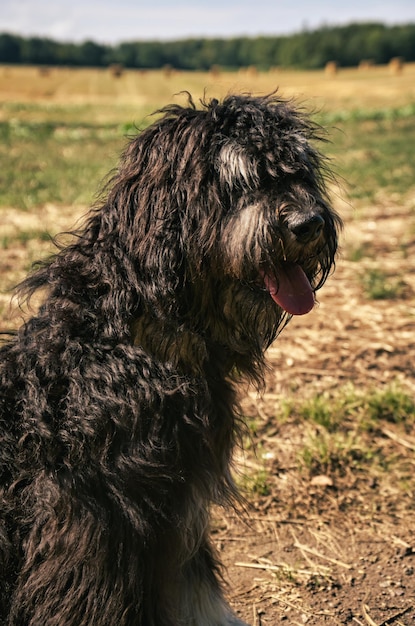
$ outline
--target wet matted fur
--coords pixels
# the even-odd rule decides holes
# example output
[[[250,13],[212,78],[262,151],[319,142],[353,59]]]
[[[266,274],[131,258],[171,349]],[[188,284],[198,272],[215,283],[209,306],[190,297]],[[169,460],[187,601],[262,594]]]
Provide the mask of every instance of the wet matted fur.
[[[323,284],[334,264],[340,221],[330,206],[326,191],[324,162],[316,146],[320,131],[290,103],[276,97],[233,96],[222,100],[164,108],[160,118],[130,141],[99,205],[90,214],[72,242],[36,268],[19,289],[27,297],[43,289],[43,305],[1,349],[0,468],[1,519],[0,523],[1,623],[10,626],[228,626],[241,623],[226,605],[221,588],[219,562],[209,539],[209,508],[213,503],[230,504],[238,497],[230,470],[232,451],[241,431],[234,384],[241,375],[260,383],[264,368],[264,353],[291,315],[307,313],[314,304],[314,292]]]

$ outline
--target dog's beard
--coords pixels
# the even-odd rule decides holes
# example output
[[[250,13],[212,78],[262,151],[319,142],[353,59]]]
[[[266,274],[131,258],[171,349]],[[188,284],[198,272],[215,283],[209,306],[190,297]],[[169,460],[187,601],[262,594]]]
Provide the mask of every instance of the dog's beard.
[[[222,249],[219,256],[226,259],[225,265],[231,275],[237,280],[251,284],[255,288],[260,288],[269,295],[269,303],[290,315],[303,315],[311,311],[315,302],[315,292],[324,282],[328,269],[332,265],[336,241],[330,242],[323,236],[318,240],[309,245],[301,245],[291,240],[287,229],[280,226],[277,220],[272,221],[262,203],[251,203],[228,217],[222,232]],[[285,229],[286,235],[281,235]]]

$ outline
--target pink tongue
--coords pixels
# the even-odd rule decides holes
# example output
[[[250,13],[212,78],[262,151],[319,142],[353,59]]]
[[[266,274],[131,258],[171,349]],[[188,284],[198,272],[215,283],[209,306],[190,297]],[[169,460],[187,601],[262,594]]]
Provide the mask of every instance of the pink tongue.
[[[309,281],[303,270],[299,265],[286,263],[283,267],[279,269],[277,282],[272,276],[264,274],[264,283],[272,298],[282,309],[293,315],[303,315],[309,312],[314,306],[314,294]]]

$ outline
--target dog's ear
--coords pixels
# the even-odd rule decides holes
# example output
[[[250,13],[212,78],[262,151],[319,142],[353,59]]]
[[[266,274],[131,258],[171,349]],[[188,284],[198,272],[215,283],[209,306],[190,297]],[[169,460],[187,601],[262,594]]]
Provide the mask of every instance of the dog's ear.
[[[109,222],[107,239],[113,237],[132,263],[146,302],[168,310],[186,281],[188,251],[198,223],[202,222],[198,213],[202,210],[200,198],[207,195],[208,167],[200,146],[202,142],[194,121],[195,113],[194,109],[185,109],[189,113],[175,116],[170,113],[132,139],[122,156],[118,170],[108,185],[108,194],[102,212],[102,220]]]

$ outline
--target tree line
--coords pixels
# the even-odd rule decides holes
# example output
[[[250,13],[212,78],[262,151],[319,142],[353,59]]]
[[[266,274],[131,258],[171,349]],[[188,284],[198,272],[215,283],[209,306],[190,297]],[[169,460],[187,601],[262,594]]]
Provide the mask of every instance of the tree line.
[[[353,23],[345,26],[333,27],[326,26],[312,31],[307,30],[288,36],[272,36],[217,38],[196,38],[173,41],[133,41],[110,45],[87,41],[78,44],[58,41],[41,37],[23,37],[8,33],[0,33],[0,63],[15,64],[29,64],[57,66],[82,66],[105,67],[112,64],[119,64],[128,68],[154,69],[169,66],[173,68],[187,70],[208,70],[215,66],[227,69],[253,66],[263,71],[275,66],[305,69],[319,69],[332,60],[344,67],[356,66],[364,59],[377,64],[385,64],[395,57],[401,57],[408,61],[415,61],[415,24],[389,26],[379,23]]]

